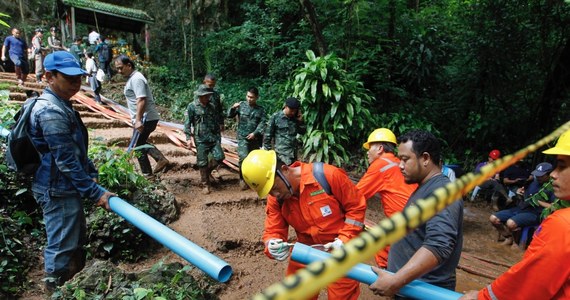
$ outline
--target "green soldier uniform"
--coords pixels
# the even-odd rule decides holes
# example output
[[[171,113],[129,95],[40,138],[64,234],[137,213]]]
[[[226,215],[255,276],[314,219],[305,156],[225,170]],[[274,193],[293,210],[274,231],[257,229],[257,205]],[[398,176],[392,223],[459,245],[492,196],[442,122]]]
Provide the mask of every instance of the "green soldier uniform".
[[[304,128],[301,123],[295,118],[290,118],[285,115],[283,111],[278,111],[270,117],[266,131],[265,131],[263,148],[269,150],[273,149],[272,142],[274,139],[274,150],[276,151],[278,159],[288,165],[292,164],[297,158],[297,133],[304,133]]]
[[[247,101],[241,101],[239,107],[235,108],[231,107],[228,111],[228,119],[239,115],[239,121],[237,133],[238,147],[239,165],[246,158],[250,151],[261,148],[264,128],[265,128],[266,116],[264,108],[258,105],[250,106]],[[255,134],[255,138],[248,141],[247,136],[251,133]]]
[[[189,104],[187,110],[184,130],[186,135],[187,140],[194,138],[197,154],[197,165],[200,169],[202,183],[204,187],[203,193],[209,193],[210,177],[211,172],[225,157],[221,145],[221,135],[218,121],[221,117],[218,114],[214,105],[210,101],[207,96],[207,102],[203,104],[199,99]],[[200,88],[194,93],[199,97],[213,95],[212,89],[200,86]],[[213,161],[209,163],[208,155],[212,154]]]
[[[210,99],[210,103],[214,105],[216,113],[218,117],[217,123],[221,126],[225,125],[224,124],[224,111],[223,104],[221,98],[221,94],[217,91],[215,89],[211,89],[213,93]],[[208,86],[204,84],[200,84],[198,89],[203,88],[209,88]],[[194,101],[198,101],[198,97],[196,94],[194,97]]]

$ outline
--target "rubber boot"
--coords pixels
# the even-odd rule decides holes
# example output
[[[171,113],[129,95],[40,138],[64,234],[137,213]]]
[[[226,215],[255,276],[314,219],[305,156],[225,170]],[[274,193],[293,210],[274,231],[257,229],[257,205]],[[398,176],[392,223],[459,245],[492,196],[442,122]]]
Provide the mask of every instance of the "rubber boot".
[[[221,177],[218,172],[217,169],[218,165],[219,167],[219,162],[214,160],[210,160],[208,164],[208,171],[209,177],[211,182],[217,182],[221,181]]]
[[[201,167],[200,170],[201,180],[202,190],[202,194],[210,194],[209,170],[208,167]]]
[[[148,153],[157,163],[154,170],[154,173],[158,173],[165,170],[169,164],[169,160],[165,158],[165,157],[160,150],[153,146],[153,148],[148,149]]]

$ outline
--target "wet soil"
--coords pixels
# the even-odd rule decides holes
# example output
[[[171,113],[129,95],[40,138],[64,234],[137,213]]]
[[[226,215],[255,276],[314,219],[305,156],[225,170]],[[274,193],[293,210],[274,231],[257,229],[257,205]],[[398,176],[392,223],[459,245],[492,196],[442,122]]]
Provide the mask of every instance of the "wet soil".
[[[181,207],[180,218],[168,226],[194,243],[216,255],[230,264],[233,270],[233,274],[229,282],[225,283],[219,297],[223,299],[248,299],[260,291],[283,278],[286,264],[267,258],[263,253],[263,246],[260,240],[262,235],[264,218],[264,200],[259,200],[253,190],[241,191],[238,185],[239,175],[231,169],[223,166],[218,169],[220,180],[215,184],[211,195],[202,195],[199,186],[199,172],[194,168],[195,158],[192,151],[173,145],[163,133],[156,132],[151,135],[150,141],[160,149],[171,162],[170,169],[165,173],[159,174],[156,179],[161,181],[175,196]],[[493,277],[508,269],[502,265],[511,265],[520,259],[523,251],[496,243],[496,233],[487,221],[492,210],[484,205],[476,205],[466,202],[464,224],[464,253],[472,256],[462,259],[460,265],[466,266],[471,272],[483,272],[485,276],[472,274],[462,269],[457,269],[457,291],[461,292],[472,289],[479,289],[491,282]],[[104,118],[98,114],[91,112],[84,106],[76,104],[76,109],[80,110],[86,125],[90,130],[90,138],[125,148],[133,131],[123,122]],[[162,248],[148,259],[136,264],[124,264],[119,266],[130,271],[147,269],[159,261],[188,263],[166,248]],[[42,275],[41,264],[29,275],[36,284],[37,289],[28,291],[22,299],[42,299],[41,284],[40,280]],[[368,200],[369,208],[367,215],[368,220],[378,220],[382,217],[377,199]],[[373,295],[363,283],[361,299],[379,299]],[[321,292],[321,299],[326,299],[325,293]],[[478,258],[482,258],[493,262],[484,262]]]

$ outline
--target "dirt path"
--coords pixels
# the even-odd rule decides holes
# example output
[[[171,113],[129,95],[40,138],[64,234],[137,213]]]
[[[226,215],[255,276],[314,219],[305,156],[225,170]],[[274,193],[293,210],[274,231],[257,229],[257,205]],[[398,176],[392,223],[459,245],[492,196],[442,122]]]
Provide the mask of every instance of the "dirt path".
[[[200,173],[194,169],[195,158],[190,151],[171,144],[165,135],[155,131],[150,139],[167,157],[172,163],[171,170],[156,177],[175,195],[181,207],[180,219],[168,226],[196,244],[225,260],[232,266],[233,275],[219,296],[223,299],[248,299],[260,291],[283,278],[286,264],[269,259],[263,253],[263,246],[260,240],[263,231],[264,213],[264,200],[258,200],[254,191],[241,191],[238,187],[238,173],[222,166],[219,170],[222,180],[214,186],[213,192],[209,195],[202,195],[198,186]],[[466,203],[464,226],[464,252],[510,265],[520,259],[522,252],[495,243],[493,230],[487,221],[491,211],[485,207],[479,207]],[[133,130],[123,122],[106,119],[90,111],[82,105],[74,105],[81,113],[86,126],[90,129],[90,137],[110,145],[115,144],[126,148]],[[176,261],[188,263],[167,249],[162,249],[146,261],[133,265],[121,265],[125,270],[134,271],[149,268],[159,260],[167,262]],[[457,291],[481,288],[491,282],[491,278],[470,274],[460,268],[457,273],[458,282]],[[370,200],[367,215],[368,220],[377,220],[381,218],[378,202]],[[485,266],[483,262],[471,259],[462,259],[460,264],[473,268],[480,268]],[[506,267],[497,267],[491,264],[486,268],[489,273],[497,275],[504,271]],[[364,284],[362,287],[361,299],[376,299]],[[24,299],[41,299],[39,290],[29,292]],[[39,268],[31,274],[36,280],[40,278],[42,272]],[[325,298],[322,292],[320,299]]]

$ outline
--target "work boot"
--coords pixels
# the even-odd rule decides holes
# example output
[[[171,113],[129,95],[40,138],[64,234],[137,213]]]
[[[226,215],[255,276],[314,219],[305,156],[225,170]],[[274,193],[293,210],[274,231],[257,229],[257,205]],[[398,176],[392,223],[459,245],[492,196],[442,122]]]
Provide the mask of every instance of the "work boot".
[[[219,165],[218,161],[212,160],[210,160],[208,164],[208,173],[210,177],[210,181],[213,182],[217,182],[221,181],[221,177],[218,172],[217,169],[218,165]]]
[[[206,195],[209,194],[210,194],[210,190],[209,173],[208,174],[209,170],[208,167],[201,167],[200,170],[201,180],[202,190],[202,194]]]
[[[154,173],[158,173],[166,169],[170,163],[168,159],[165,158],[161,151],[160,151],[155,147],[149,149],[148,153],[157,163],[154,170]]]
[[[243,191],[248,189],[249,188],[245,181],[242,178],[239,183],[240,189]]]

